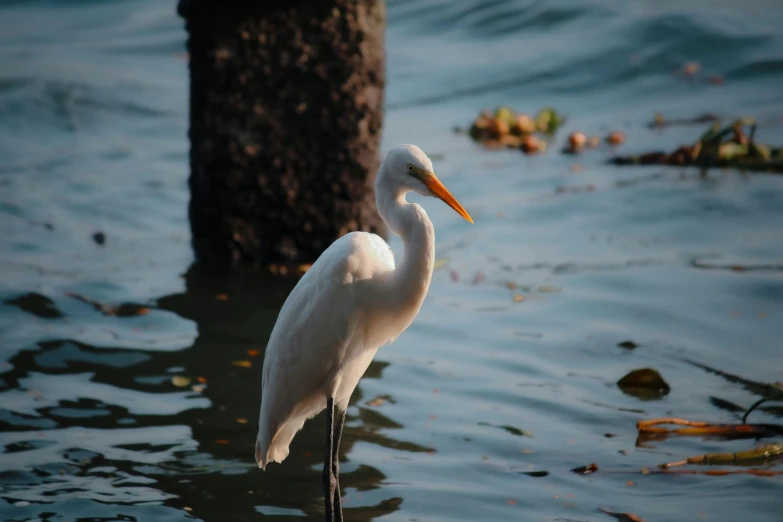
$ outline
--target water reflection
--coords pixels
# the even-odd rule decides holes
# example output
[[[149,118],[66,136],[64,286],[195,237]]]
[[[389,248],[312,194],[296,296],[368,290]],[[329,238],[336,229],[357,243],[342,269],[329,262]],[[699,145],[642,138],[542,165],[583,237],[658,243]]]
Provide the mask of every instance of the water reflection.
[[[2,497],[19,509],[13,512],[22,515],[28,503],[46,503],[59,499],[57,510],[65,509],[66,498],[130,504],[156,502],[208,520],[249,520],[261,513],[276,518],[299,512],[318,520],[321,514],[322,415],[307,423],[295,440],[288,460],[263,472],[255,467],[253,453],[260,396],[260,375],[264,348],[280,307],[296,281],[277,278],[218,278],[192,269],[185,274],[186,291],[158,298],[150,314],[167,311],[198,324],[198,336],[188,349],[166,352],[92,346],[63,338],[39,343],[33,349],[21,351],[9,361],[11,369],[2,374],[3,386],[0,419],[0,443],[5,448],[0,458]],[[389,432],[402,426],[364,404],[360,386],[353,395],[341,448],[346,465],[341,480],[348,505],[344,510],[350,520],[368,520],[397,510],[402,500],[394,496],[371,506],[362,506],[361,492],[378,488],[386,478],[382,472],[368,465],[349,466],[351,449],[358,440],[404,452],[427,452],[428,448],[390,437]],[[36,317],[64,318],[51,299],[31,293],[5,301]],[[364,379],[379,379],[388,363],[373,362]],[[94,306],[96,313],[105,314],[105,306]],[[231,506],[231,518],[225,518],[226,506]],[[79,513],[90,511],[81,504]]]

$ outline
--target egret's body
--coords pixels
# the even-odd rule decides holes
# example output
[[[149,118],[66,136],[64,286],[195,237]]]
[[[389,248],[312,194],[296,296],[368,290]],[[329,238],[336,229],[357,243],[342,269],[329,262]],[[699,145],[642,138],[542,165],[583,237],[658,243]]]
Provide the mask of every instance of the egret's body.
[[[398,268],[388,244],[376,234],[355,232],[342,236],[326,250],[300,280],[282,307],[268,344],[263,367],[261,409],[255,457],[260,468],[271,462],[282,462],[288,454],[291,440],[307,419],[328,408],[327,452],[333,466],[325,465],[324,474],[332,473],[331,487],[335,487],[338,466],[336,452],[345,412],[351,395],[379,348],[397,338],[414,320],[426,296],[434,265],[434,228],[423,208],[404,199],[408,190],[439,197],[470,221],[468,214],[433,174],[430,160],[417,146],[405,145],[393,149],[384,160],[376,178],[376,201],[379,212],[391,231],[402,238],[405,251]],[[332,426],[332,403],[342,412],[336,427]],[[331,495],[327,491],[327,517]],[[339,507],[339,488],[334,494]]]

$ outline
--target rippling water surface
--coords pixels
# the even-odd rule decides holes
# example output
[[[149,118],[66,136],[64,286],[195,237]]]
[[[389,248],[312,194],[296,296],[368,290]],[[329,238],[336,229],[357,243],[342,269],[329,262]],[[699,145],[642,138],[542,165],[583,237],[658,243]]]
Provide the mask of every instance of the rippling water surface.
[[[552,152],[538,157],[481,149],[450,129],[467,123],[481,109],[506,104],[530,113],[551,104],[569,116],[557,146],[573,128],[599,134],[616,127],[628,134],[623,153],[671,148],[694,139],[703,129],[686,126],[651,132],[645,125],[657,110],[676,118],[714,112],[726,118],[754,116],[760,123],[757,139],[783,145],[783,7],[776,1],[477,1],[389,1],[387,107],[384,146],[411,141],[436,158],[436,170],[477,221],[472,227],[438,202],[424,202],[436,226],[439,267],[417,322],[391,347],[382,349],[353,397],[345,435],[342,478],[346,519],[609,521],[599,509],[635,513],[649,521],[782,521],[781,477],[640,474],[640,468],[705,453],[743,451],[755,441],[690,438],[637,441],[636,421],[663,416],[733,423],[761,392],[687,362],[693,361],[759,382],[783,381],[780,340],[783,335],[783,178],[769,174],[606,166],[607,149],[577,159]],[[321,519],[322,416],[304,427],[284,464],[259,471],[252,458],[263,348],[290,282],[267,282],[251,289],[193,274],[187,218],[187,74],[182,23],[170,1],[2,2],[0,9],[0,447],[0,518],[8,521],[243,520]],[[624,394],[614,383],[630,369],[656,367],[672,387],[669,395],[651,401]],[[702,63],[699,79],[690,82],[672,73],[690,60]],[[569,469],[597,462],[600,472],[580,477]],[[773,411],[753,413],[759,422],[777,422]],[[703,80],[711,74],[726,78],[721,86]],[[631,351],[617,345],[630,339],[640,346]]]

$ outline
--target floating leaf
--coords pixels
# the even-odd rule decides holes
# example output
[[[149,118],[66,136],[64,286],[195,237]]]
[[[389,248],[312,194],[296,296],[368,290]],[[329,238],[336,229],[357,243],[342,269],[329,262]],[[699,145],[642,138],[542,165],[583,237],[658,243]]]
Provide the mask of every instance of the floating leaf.
[[[545,477],[549,475],[549,471],[545,471],[541,471],[521,472],[517,472],[520,474],[529,476],[539,478]]]
[[[502,107],[497,108],[494,115],[495,119],[501,121],[509,127],[516,123],[516,116],[513,110],[507,107]]]
[[[524,301],[525,297],[523,295],[519,294],[515,294],[513,297],[513,302],[518,303]]]
[[[564,120],[552,107],[545,107],[535,116],[536,125],[539,131],[548,134],[552,134],[563,124]]]
[[[250,361],[240,360],[238,361],[234,361],[231,363],[235,366],[241,367],[248,368],[252,367],[252,363]]]
[[[570,470],[571,472],[584,475],[593,473],[597,471],[598,467],[596,463],[592,463],[585,466],[574,468]]]
[[[447,257],[443,257],[445,258],[436,259],[433,266],[433,270],[438,270],[444,267],[449,263],[449,258]]]
[[[670,392],[670,387],[656,370],[649,368],[644,368],[632,371],[619,380],[617,384],[623,392],[641,399],[659,399],[666,395]]]
[[[381,405],[385,402],[384,398],[380,396],[366,402],[367,406],[377,407]]]
[[[749,149],[747,145],[733,142],[727,142],[720,145],[718,149],[718,155],[720,159],[730,161],[740,157],[744,157],[748,155]]]
[[[758,143],[751,143],[748,153],[749,157],[759,158],[765,161],[770,161],[771,157],[771,153],[769,148],[767,145]]]
[[[257,349],[249,349],[248,348],[247,353],[249,356],[258,356],[260,353],[261,352]]]
[[[630,341],[626,341],[618,343],[618,346],[623,348],[625,349],[632,350],[638,347],[639,346],[638,344],[634,342],[629,340]]]
[[[178,375],[174,375],[171,379],[172,384],[177,387],[186,387],[190,385],[192,381],[190,377]]]
[[[606,138],[607,142],[612,145],[619,145],[625,142],[625,136],[622,132],[618,131],[612,131]]]
[[[237,421],[240,424],[247,424],[247,419],[243,418],[238,418]]]
[[[215,294],[215,299],[224,301],[228,300],[228,295],[224,293],[217,293],[219,294]]]

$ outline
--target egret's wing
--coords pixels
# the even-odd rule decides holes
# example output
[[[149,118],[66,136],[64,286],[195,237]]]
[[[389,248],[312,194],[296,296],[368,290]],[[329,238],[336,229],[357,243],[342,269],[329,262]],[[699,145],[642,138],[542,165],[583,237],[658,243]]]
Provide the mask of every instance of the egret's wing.
[[[263,367],[261,416],[259,424],[259,442],[263,451],[264,444],[279,444],[274,439],[277,433],[285,430],[285,423],[289,421],[296,425],[285,443],[286,455],[288,443],[303,421],[319,412],[325,405],[327,381],[341,365],[349,346],[362,341],[355,338],[358,319],[361,313],[361,297],[356,285],[350,284],[356,280],[371,277],[374,270],[387,270],[389,264],[377,262],[376,244],[371,249],[367,237],[371,234],[347,234],[331,245],[300,280],[282,307],[268,344]]]

